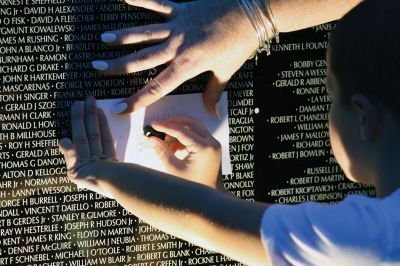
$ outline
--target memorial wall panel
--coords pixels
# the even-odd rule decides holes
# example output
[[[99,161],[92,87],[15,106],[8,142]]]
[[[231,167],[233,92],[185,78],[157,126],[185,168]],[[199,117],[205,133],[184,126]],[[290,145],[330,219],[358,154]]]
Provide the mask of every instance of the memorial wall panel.
[[[77,188],[66,176],[65,162],[58,149],[58,139],[70,135],[70,104],[91,95],[99,99],[127,97],[137,91],[158,74],[164,66],[132,74],[105,76],[91,69],[91,61],[98,59],[109,59],[137,51],[141,46],[108,46],[101,43],[99,35],[105,31],[163,21],[156,14],[132,7],[120,1],[102,0],[0,0],[0,261],[0,265],[128,265],[133,266],[162,265],[240,265],[225,256],[199,248],[155,229],[127,212],[114,201],[88,191]],[[281,35],[281,43],[273,45],[270,57],[262,54],[257,61],[249,60],[233,77],[227,86],[229,107],[230,149],[233,173],[223,176],[224,186],[238,197],[251,201],[256,200],[273,203],[295,204],[308,200],[330,203],[340,200],[351,192],[374,196],[375,192],[373,188],[347,181],[331,152],[328,133],[328,112],[331,99],[325,88],[326,63],[325,56],[329,35],[335,24],[329,23],[298,32]],[[203,90],[207,77],[206,73],[182,85],[175,93],[197,93]]]

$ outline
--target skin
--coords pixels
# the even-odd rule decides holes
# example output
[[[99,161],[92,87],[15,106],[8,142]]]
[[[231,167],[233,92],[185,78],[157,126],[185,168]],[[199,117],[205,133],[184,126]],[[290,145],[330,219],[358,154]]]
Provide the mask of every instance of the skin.
[[[119,45],[143,43],[153,44],[128,56],[106,61],[109,66],[106,70],[101,70],[102,74],[124,74],[152,68],[164,64],[168,65],[163,71],[138,92],[125,100],[125,111],[118,110],[123,114],[135,111],[156,101],[170,92],[186,81],[204,72],[210,72],[210,77],[204,92],[204,104],[210,112],[218,116],[215,107],[225,86],[232,76],[254,52],[259,45],[256,34],[249,19],[241,10],[235,0],[206,0],[177,3],[166,0],[125,0],[127,4],[147,9],[158,13],[165,18],[165,23],[150,25],[118,30],[113,32],[117,36],[116,41],[106,42],[111,45]],[[358,4],[361,0],[307,0],[270,0],[270,5],[278,32],[290,32],[341,18],[345,13]]]
[[[306,1],[300,0],[271,0],[270,3],[272,11],[277,27],[280,32],[290,32],[311,27],[320,24],[340,19],[345,14],[361,2],[361,0],[310,0]]]
[[[168,170],[177,176],[156,171],[133,164],[120,163],[115,160],[115,152],[107,122],[101,111],[96,111],[95,98],[88,98],[85,103],[75,103],[71,108],[71,124],[73,135],[73,142],[69,139],[60,139],[60,148],[66,160],[69,178],[79,186],[113,198],[134,215],[163,231],[208,249],[214,250],[249,265],[267,265],[268,257],[264,251],[259,232],[261,218],[268,205],[241,200],[226,192],[218,189],[218,181],[221,156],[220,144],[194,119],[181,118],[155,123],[152,126],[176,137],[181,143],[186,145],[189,155],[185,160],[178,161],[165,145],[154,141],[155,147]]]
[[[194,118],[186,117],[175,117],[159,122],[153,122],[152,127],[158,131],[165,132],[168,136],[172,136],[182,142],[182,147],[187,151],[188,155],[183,159],[179,159],[175,154],[175,148],[168,145],[163,141],[158,138],[152,137],[148,139],[152,142],[154,148],[164,164],[169,174],[173,175],[208,186],[215,189],[219,189],[225,192],[222,182],[220,169],[222,152],[220,144],[208,131],[205,127]],[[208,169],[208,175],[203,175],[204,169]]]
[[[353,181],[375,186],[378,197],[386,197],[400,187],[399,169],[400,149],[400,142],[398,136],[400,130],[400,126],[393,114],[380,104],[372,101],[368,96],[361,93],[354,93],[351,97],[351,105],[347,106],[343,102],[336,76],[329,66],[329,51],[328,54],[328,65],[327,86],[333,99],[330,110],[329,117],[329,130],[332,149],[336,159],[339,164],[348,178]]]
[[[162,122],[152,123],[155,128],[177,138],[185,146],[189,153],[187,159],[179,160],[175,158],[169,147],[157,140],[153,141],[155,149],[171,174],[162,173],[133,164],[120,163],[115,160],[115,152],[110,132],[104,114],[96,108],[95,98],[88,98],[85,103],[75,103],[71,109],[72,117],[71,121],[73,140],[65,139],[60,140],[60,149],[65,157],[69,178],[78,185],[112,197],[131,213],[163,231],[208,249],[216,251],[248,265],[268,265],[268,254],[263,247],[259,231],[263,214],[269,206],[268,204],[245,201],[217,189],[220,160],[220,147],[214,138],[195,119],[175,118]],[[337,80],[329,65],[328,55],[328,87],[333,99],[329,115],[329,125],[331,145],[336,159],[350,179],[375,186],[379,197],[385,197],[400,187],[399,170],[398,162],[400,158],[400,141],[397,137],[400,132],[400,127],[394,116],[378,103],[372,103],[366,95],[356,93],[351,96],[351,106],[345,106],[342,101]],[[216,161],[209,171],[205,171],[205,163]]]
[[[166,232],[205,248],[219,252],[243,263],[251,265],[268,265],[268,253],[263,248],[259,232],[262,215],[269,205],[241,200],[218,190],[218,168],[214,165],[211,171],[204,171],[204,161],[215,161],[220,163],[220,149],[213,139],[194,121],[175,120],[155,123],[154,127],[175,137],[188,148],[192,160],[177,161],[167,147],[154,139],[154,145],[171,174],[167,174],[150,170],[134,164],[124,164],[115,161],[115,153],[106,120],[101,112],[96,110],[94,99],[89,98],[84,105],[77,104],[72,106],[72,120],[73,142],[67,138],[60,141],[60,148],[65,157],[70,179],[80,186],[114,197],[123,207],[150,224]],[[400,187],[398,163],[400,156],[399,126],[392,114],[382,106],[369,100],[368,96],[358,93],[351,95],[351,106],[346,106],[342,103],[339,86],[332,70],[328,67],[328,83],[333,99],[329,117],[331,143],[336,159],[350,179],[375,186],[379,197],[385,197]],[[153,88],[145,87],[142,92],[128,99],[131,112],[138,106],[144,106],[158,99],[194,74],[180,75],[187,67],[202,71],[212,64],[217,67],[212,72],[216,74],[219,65],[230,66],[228,56],[220,51],[234,51],[231,42],[241,40],[230,37],[240,37],[240,34],[225,32],[224,23],[240,21],[237,29],[252,27],[245,19],[234,19],[235,15],[243,18],[243,15],[230,5],[218,6],[220,0],[214,7],[227,12],[218,13],[222,20],[212,20],[213,27],[209,28],[210,22],[206,20],[199,28],[204,30],[200,36],[184,38],[190,32],[190,23],[184,24],[186,28],[176,36],[169,32],[168,42],[179,40],[169,66],[156,79],[163,91]],[[334,1],[325,1],[326,7],[323,11],[311,9],[320,4],[315,1],[310,1],[304,4],[304,8],[292,9],[285,8],[285,0],[270,2],[281,31],[290,31],[337,18],[360,1],[344,1],[345,8],[335,8]],[[161,7],[154,1],[138,1],[133,4],[161,12],[165,12],[170,18],[169,23],[173,24],[173,19],[184,19],[187,13],[179,13],[175,7],[170,7],[167,2]],[[239,54],[233,55],[236,66],[241,65],[254,48],[249,49],[249,41],[242,46],[234,45]],[[200,52],[210,47],[217,52],[209,63]],[[284,24],[288,16],[296,17],[303,22],[294,27],[292,23]],[[215,96],[222,86],[205,90],[205,102],[207,105],[208,92]],[[121,64],[128,63],[135,66],[135,57],[119,59]],[[190,5],[196,6],[198,12],[204,12],[198,2],[191,2],[185,8],[190,11]],[[221,33],[228,34],[229,41],[220,41]],[[141,58],[143,63],[151,61],[152,54]],[[233,67],[229,71],[233,73],[239,68]],[[310,12],[314,18],[308,20]],[[311,11],[303,18],[305,11]],[[162,39],[162,32],[157,38]],[[138,33],[129,36],[135,37]]]

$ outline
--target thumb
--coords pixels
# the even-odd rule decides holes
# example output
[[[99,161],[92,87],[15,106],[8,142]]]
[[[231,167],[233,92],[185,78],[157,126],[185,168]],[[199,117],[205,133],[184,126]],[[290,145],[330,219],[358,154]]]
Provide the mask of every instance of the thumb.
[[[218,118],[220,118],[220,112],[216,106],[223,92],[223,91],[229,80],[229,78],[227,79],[222,79],[218,77],[213,73],[211,73],[211,75],[208,81],[207,85],[203,94],[203,101],[205,106],[209,112],[213,115]]]
[[[156,137],[149,137],[149,141],[151,142],[156,153],[165,167],[169,173],[174,175],[178,175],[179,170],[177,169],[182,168],[182,164],[183,162],[174,155],[173,151],[169,148],[165,142]]]
[[[69,138],[64,138],[60,140],[59,141],[59,149],[60,151],[64,156],[65,161],[67,170],[70,169],[71,169],[77,164],[79,159],[76,151],[72,142]]]

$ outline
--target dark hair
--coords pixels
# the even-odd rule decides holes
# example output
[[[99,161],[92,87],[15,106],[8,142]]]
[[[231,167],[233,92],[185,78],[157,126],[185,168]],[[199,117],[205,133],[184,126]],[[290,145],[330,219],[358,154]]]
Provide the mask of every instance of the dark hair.
[[[373,101],[377,101],[388,109],[395,116],[400,119],[400,15],[400,0],[365,0],[343,17],[336,27],[331,37],[329,52],[330,54],[330,68],[336,77],[340,90],[341,97],[345,105],[350,104],[351,95],[355,93],[363,93]]]

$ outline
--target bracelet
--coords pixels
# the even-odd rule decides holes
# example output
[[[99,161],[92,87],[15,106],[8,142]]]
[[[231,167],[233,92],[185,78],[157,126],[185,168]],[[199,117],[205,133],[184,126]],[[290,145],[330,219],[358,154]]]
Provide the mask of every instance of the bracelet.
[[[272,29],[273,35],[275,39],[276,43],[279,43],[279,32],[276,26],[276,24],[273,15],[270,5],[270,1],[268,0],[266,0],[264,3],[264,7],[266,11],[265,13],[268,18],[268,20],[267,20],[270,25],[271,29]]]
[[[277,29],[273,18],[272,11],[269,4],[269,0],[261,0],[266,2],[262,5],[259,0],[235,0],[241,9],[246,15],[249,19],[252,25],[256,32],[257,37],[259,42],[259,46],[250,57],[249,60],[255,57],[256,65],[258,58],[258,54],[265,51],[269,56],[271,47],[272,40],[275,39],[278,44],[279,42],[279,33]],[[262,18],[264,14],[265,19]]]
[[[253,10],[251,5],[250,4],[247,0],[236,0],[237,3],[241,9],[246,15],[249,19],[253,27],[256,32],[256,35],[258,39],[260,45],[262,45],[264,42],[263,35],[262,37],[259,21],[255,16],[254,10]]]

